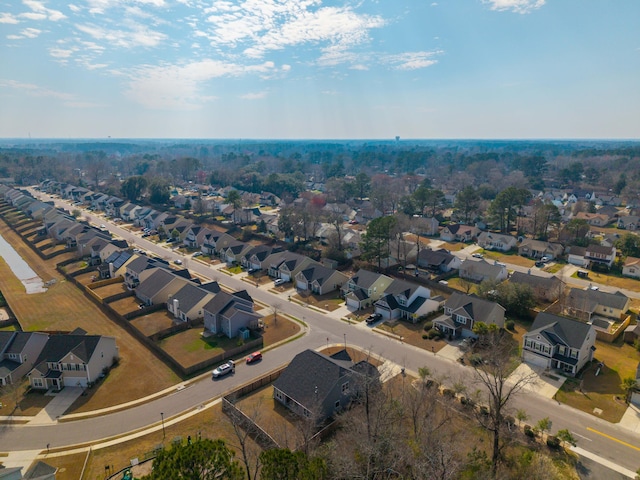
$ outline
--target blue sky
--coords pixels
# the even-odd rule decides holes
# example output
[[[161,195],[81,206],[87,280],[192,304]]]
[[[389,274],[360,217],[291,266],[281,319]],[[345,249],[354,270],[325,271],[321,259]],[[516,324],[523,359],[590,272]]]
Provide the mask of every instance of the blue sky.
[[[640,138],[640,4],[639,0],[187,0],[0,0],[0,137],[145,138],[373,138],[561,138]]]

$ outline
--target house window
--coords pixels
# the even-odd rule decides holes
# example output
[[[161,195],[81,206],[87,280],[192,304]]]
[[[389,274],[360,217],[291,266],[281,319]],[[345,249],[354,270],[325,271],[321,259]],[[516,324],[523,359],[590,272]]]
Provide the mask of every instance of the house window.
[[[349,389],[349,382],[344,382],[346,383],[342,384],[341,390],[343,394],[344,394],[348,393]]]
[[[34,377],[33,382],[34,387],[43,387],[43,382],[41,378],[35,378]]]
[[[406,306],[406,299],[402,297],[397,299],[399,300],[398,301],[399,305],[404,306]]]
[[[455,321],[458,323],[465,324],[465,326],[467,322],[467,318],[465,318],[465,317],[458,315],[455,316]]]
[[[334,408],[338,409],[340,406],[340,401],[338,401],[340,400],[336,401],[334,406],[336,407]]]

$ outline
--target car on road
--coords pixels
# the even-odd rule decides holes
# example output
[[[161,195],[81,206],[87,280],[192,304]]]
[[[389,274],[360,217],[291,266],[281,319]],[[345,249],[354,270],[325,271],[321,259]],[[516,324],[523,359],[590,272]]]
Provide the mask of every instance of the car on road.
[[[246,357],[246,364],[250,364],[262,360],[262,353],[259,351],[252,353]]]
[[[379,313],[373,313],[366,318],[365,322],[368,324],[374,323],[382,318],[382,315]]]
[[[183,260],[177,259],[172,262],[177,265],[182,265],[183,262],[181,261]]]
[[[100,228],[102,229],[106,229],[107,228],[105,224],[100,224]]]
[[[150,235],[149,233],[145,233],[140,237],[145,238],[150,236]]]
[[[229,360],[229,361],[219,366],[212,371],[212,378],[218,378],[226,375],[235,372],[235,363],[233,360]]]
[[[473,253],[472,256],[474,258],[483,258],[484,256],[483,254],[479,253]]]
[[[274,285],[277,286],[283,285],[283,284],[287,282],[284,280],[285,279],[279,278],[274,281]]]

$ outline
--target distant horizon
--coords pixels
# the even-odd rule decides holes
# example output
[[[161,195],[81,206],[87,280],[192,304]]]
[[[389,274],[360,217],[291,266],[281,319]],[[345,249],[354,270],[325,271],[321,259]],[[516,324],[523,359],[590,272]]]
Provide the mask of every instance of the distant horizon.
[[[594,141],[640,139],[640,31],[637,27],[640,7],[638,0],[596,0],[582,3],[539,0],[471,0],[451,2],[427,1],[275,0],[155,0],[151,1],[91,0],[67,3],[27,0],[0,5],[0,61],[5,68],[0,75],[0,137],[15,139],[165,139],[223,139],[334,140],[432,139],[451,141],[463,139],[558,140]]]

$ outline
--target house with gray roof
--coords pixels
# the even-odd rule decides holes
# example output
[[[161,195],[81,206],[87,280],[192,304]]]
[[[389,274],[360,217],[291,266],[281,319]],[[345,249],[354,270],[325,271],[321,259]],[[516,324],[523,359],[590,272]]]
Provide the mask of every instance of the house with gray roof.
[[[629,277],[636,278],[640,278],[640,258],[628,256],[625,260],[622,270],[622,274]]]
[[[140,283],[135,289],[136,297],[143,303],[148,306],[167,303],[170,297],[174,295],[185,285],[189,283],[189,280],[162,268],[156,268],[154,269],[146,270],[140,274]]]
[[[157,258],[151,258],[145,255],[135,255],[133,259],[127,262],[125,266],[126,270],[124,276],[124,281],[128,288],[132,289],[138,286],[141,280],[140,276],[144,271],[155,268],[162,268],[169,269],[169,264],[164,260]]]
[[[235,240],[222,252],[222,256],[227,265],[237,265],[241,263],[241,259],[254,247],[247,243],[243,242],[239,240]]]
[[[48,334],[37,332],[7,332],[0,332],[0,386],[17,382],[33,368],[34,362],[38,357],[47,342]]]
[[[254,305],[253,300],[246,290],[243,290],[232,294],[221,291],[217,294],[202,307],[204,320],[204,329],[211,333],[224,335],[230,338],[234,338],[238,336],[241,330],[257,327],[261,316],[254,311]]]
[[[516,247],[517,241],[516,237],[509,235],[491,232],[481,232],[477,238],[478,245],[486,250],[491,250],[507,252]]]
[[[392,278],[382,274],[372,272],[361,268],[356,274],[355,273],[341,289],[345,297],[346,306],[355,310],[371,306],[382,297],[387,287],[393,282]]]
[[[452,224],[444,227],[440,232],[440,238],[445,241],[450,242],[468,242],[477,237],[480,233],[480,229],[474,226],[458,224]]]
[[[449,252],[448,250],[444,249],[433,250],[429,248],[419,250],[417,261],[418,266],[432,271],[444,273],[456,269],[460,269],[461,262],[459,258]]]
[[[297,354],[273,384],[273,395],[274,399],[299,416],[310,419],[319,424],[328,418],[348,407],[355,397],[361,393],[367,382],[373,382],[376,387],[380,378],[376,368],[366,361],[354,363],[345,349],[330,356],[309,349]]]
[[[472,295],[466,295],[455,291],[444,304],[444,314],[433,321],[434,328],[436,328],[445,334],[455,337],[478,337],[473,331],[474,325],[478,322],[482,322],[488,325],[496,325],[501,328],[504,326],[504,322],[505,308],[498,304]]]
[[[524,239],[518,248],[518,254],[522,256],[538,259],[546,256],[551,260],[560,257],[563,253],[564,248],[561,244],[538,240],[530,239]]]
[[[514,271],[509,278],[509,282],[530,287],[537,300],[541,301],[552,302],[558,299],[563,292],[564,288],[564,284],[557,276],[549,276],[533,275],[530,271],[526,273]]]
[[[51,389],[60,390],[65,386],[78,387],[86,387],[95,382],[102,374],[105,368],[110,368],[119,356],[115,338],[105,336],[77,334],[53,334],[48,337],[46,344],[36,360],[32,369],[28,374],[30,384],[33,389],[46,390]]]
[[[529,332],[524,334],[522,356],[524,362],[548,369],[559,370],[568,375],[575,376],[586,364],[592,360],[595,347],[596,331],[592,325],[576,320],[544,312],[540,312],[536,317]]]
[[[219,255],[233,242],[237,240],[230,235],[226,233],[215,231],[211,231],[210,233],[205,235],[203,243],[201,247],[201,251],[206,254],[211,256],[215,255]]]
[[[566,298],[562,303],[563,313],[568,316],[578,318],[589,322],[594,316],[601,316],[618,320],[628,311],[630,304],[630,299],[619,290],[614,293],[610,293],[590,288],[585,289],[571,288]]]
[[[476,282],[481,282],[487,280],[499,282],[508,279],[508,273],[507,268],[503,265],[498,265],[497,262],[492,264],[482,259],[478,260],[467,258],[461,264],[459,270],[459,276],[464,279],[470,280]]]
[[[438,301],[431,300],[430,290],[424,286],[398,279],[394,279],[391,284],[387,286],[382,297],[374,304],[375,308],[375,312],[380,314],[384,318],[390,320],[401,318],[409,320],[415,323],[419,317],[437,310],[440,306]]]
[[[167,303],[167,309],[173,314],[175,318],[184,321],[193,321],[204,316],[202,307],[214,297],[214,294],[191,283],[187,283],[174,294],[170,294]]]
[[[319,263],[309,257],[291,252],[287,251],[279,253],[275,253],[269,256],[265,262],[268,264],[268,273],[270,277],[283,279],[285,282],[292,281],[299,272],[304,269],[313,264],[320,265]]]
[[[295,280],[297,289],[303,291],[309,291],[318,295],[323,295],[340,289],[349,279],[345,274],[331,268],[319,264],[317,265],[311,265],[307,268],[301,271],[296,275]]]
[[[264,267],[263,262],[273,253],[279,253],[283,251],[282,247],[275,247],[264,245],[255,245],[241,257],[241,265],[247,269],[262,270]]]

